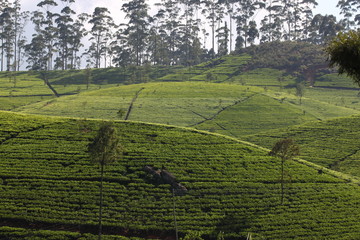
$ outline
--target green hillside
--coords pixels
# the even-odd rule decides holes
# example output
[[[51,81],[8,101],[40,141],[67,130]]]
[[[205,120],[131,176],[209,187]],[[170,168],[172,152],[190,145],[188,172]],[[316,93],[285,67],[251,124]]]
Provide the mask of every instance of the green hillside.
[[[194,127],[200,129],[225,134],[230,136],[239,137],[243,135],[300,124],[305,122],[342,116],[347,116],[358,113],[359,111],[304,97],[301,106],[295,95],[283,92],[279,93],[261,88],[234,84],[226,84],[199,82],[164,82],[162,83],[153,83],[129,85],[85,92],[72,96],[66,96],[25,106],[15,109],[19,112],[47,115],[103,119],[124,119],[127,115],[129,120]],[[119,110],[122,114],[119,117]]]
[[[181,126],[189,126],[205,130],[219,132],[238,137],[244,134],[249,134],[270,129],[299,124],[308,121],[316,120],[317,118],[311,114],[304,114],[302,109],[294,107],[290,104],[286,103],[265,95],[262,88],[249,87],[233,84],[197,83],[192,82],[181,82],[177,83],[154,83],[130,85],[83,93],[75,96],[69,96],[45,102],[30,105],[16,110],[25,113],[55,115],[86,118],[124,119],[131,105],[131,111],[128,119],[132,120]],[[123,111],[123,116],[119,118],[118,111]],[[342,114],[337,107],[337,113]],[[256,119],[262,119],[255,124]],[[349,115],[348,111],[343,115]]]
[[[289,178],[286,188],[284,205],[280,205],[280,160],[269,156],[265,151],[229,138],[175,127],[131,122],[118,122],[120,137],[125,149],[124,159],[106,168],[105,185],[104,232],[130,236],[174,236],[174,204],[179,232],[182,237],[189,231],[197,232],[207,238],[216,238],[222,231],[227,238],[245,239],[249,232],[255,239],[355,239],[360,238],[360,211],[353,211],[360,205],[360,191],[359,187],[325,172],[321,174],[311,167],[292,161],[285,163]],[[101,122],[69,119],[39,117],[13,114],[2,112],[0,116],[1,122],[0,134],[1,138],[0,151],[1,206],[2,226],[16,227],[19,222],[23,227],[30,226],[41,229],[61,229],[91,233],[96,232],[99,176],[98,168],[90,164],[86,151],[86,147],[94,137]],[[160,168],[165,167],[187,191],[178,192],[174,198],[170,186],[163,182],[158,182],[143,170],[146,165]]]
[[[360,158],[359,152],[360,148],[360,143],[359,139],[360,133],[360,115],[350,117],[334,119],[326,121],[313,122],[302,125],[269,131],[250,136],[243,137],[248,141],[267,147],[272,147],[274,140],[284,138],[292,138],[300,145],[302,158],[323,166],[329,168],[360,177],[360,166],[359,162]]]

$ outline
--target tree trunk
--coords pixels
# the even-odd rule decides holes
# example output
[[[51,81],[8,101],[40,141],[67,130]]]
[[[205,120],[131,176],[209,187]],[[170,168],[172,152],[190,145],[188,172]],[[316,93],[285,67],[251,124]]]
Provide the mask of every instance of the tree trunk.
[[[48,80],[46,73],[41,72],[41,74],[40,72],[42,78],[44,82],[54,94],[56,97],[60,97],[60,96],[57,92],[52,86]]]

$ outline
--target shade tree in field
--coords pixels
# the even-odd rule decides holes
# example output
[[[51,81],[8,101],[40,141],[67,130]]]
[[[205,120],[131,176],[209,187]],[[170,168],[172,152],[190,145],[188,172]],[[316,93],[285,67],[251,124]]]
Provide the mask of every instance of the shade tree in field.
[[[103,204],[103,186],[104,170],[105,166],[113,163],[120,159],[122,155],[122,147],[119,140],[117,130],[113,124],[109,123],[104,123],[100,128],[97,133],[96,137],[94,138],[93,142],[88,145],[88,150],[90,157],[92,163],[100,166],[100,187],[99,191],[100,195],[99,216],[99,239],[101,239],[102,231],[102,226]]]
[[[283,139],[276,142],[272,149],[269,153],[270,156],[275,156],[280,158],[281,160],[281,181],[280,179],[281,187],[281,204],[283,204],[284,200],[284,189],[286,173],[285,168],[285,162],[292,159],[296,156],[299,155],[299,146],[291,139]]]
[[[354,82],[360,86],[360,30],[354,31],[355,30],[347,32],[341,32],[326,46],[325,50],[328,54],[329,65],[332,67],[338,67],[339,74],[346,74],[354,80]]]

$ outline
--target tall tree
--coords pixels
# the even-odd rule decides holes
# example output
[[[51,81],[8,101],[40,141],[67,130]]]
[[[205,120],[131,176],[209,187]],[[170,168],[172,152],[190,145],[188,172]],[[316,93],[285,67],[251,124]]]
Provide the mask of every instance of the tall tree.
[[[351,29],[355,24],[360,25],[360,13],[357,12],[360,10],[360,2],[357,0],[339,0],[337,6],[338,7],[341,9],[340,14],[344,16],[344,20],[345,26],[347,30]]]
[[[229,29],[227,25],[227,22],[225,22],[225,25],[217,30],[217,36],[219,45],[218,50],[218,56],[222,56],[228,54],[229,50],[228,51],[229,35]]]
[[[9,62],[4,58],[9,59],[11,56],[11,43],[10,43],[13,36],[13,30],[12,32],[13,27],[13,23],[11,18],[12,14],[12,9],[9,2],[7,0],[0,2],[0,28],[1,50],[1,71],[3,71],[4,70],[5,62]]]
[[[32,14],[31,20],[34,24],[35,28],[35,32],[32,36],[31,42],[25,46],[25,48],[27,59],[28,64],[27,68],[31,70],[47,70],[48,68],[48,52],[46,51],[47,47],[46,42],[47,44],[45,37],[42,32],[42,24],[45,20],[44,14],[40,11],[39,11],[32,12]]]
[[[335,16],[333,15],[326,15],[324,16],[320,14],[316,14],[318,15],[315,15],[310,24],[308,27],[308,35],[307,40],[312,43],[315,44],[319,44],[317,45],[323,44],[335,37],[338,32],[344,29],[343,25],[338,22],[337,21]]]
[[[84,45],[82,41],[84,37],[88,34],[88,32],[85,27],[85,23],[88,21],[89,15],[85,13],[82,13],[78,15],[71,28],[72,32],[70,36],[69,48],[70,54],[70,67],[68,68],[72,69],[79,68],[81,65],[81,61],[80,50]]]
[[[34,24],[37,24],[37,31],[38,35],[43,35],[43,39],[44,39],[47,51],[47,70],[52,70],[53,66],[53,58],[55,50],[54,45],[55,35],[57,30],[55,26],[54,25],[54,18],[56,15],[52,12],[52,8],[58,6],[57,2],[53,0],[44,0],[37,4],[38,7],[42,8],[43,12],[43,20]]]
[[[102,56],[106,58],[108,43],[110,40],[111,32],[114,26],[114,23],[109,11],[107,8],[100,7],[96,7],[89,21],[92,26],[90,32],[91,36],[90,41],[91,39],[91,44],[86,53],[90,56],[90,60],[94,62],[93,63],[95,68],[100,68]],[[106,65],[106,60],[105,63]]]
[[[122,9],[126,14],[126,18],[129,18],[127,30],[123,33],[127,35],[128,40],[128,44],[134,56],[134,64],[141,65],[144,61],[144,52],[146,48],[147,39],[149,34],[149,18],[148,11],[149,7],[145,0],[132,0],[122,5]]]
[[[21,11],[21,7],[20,0],[15,0],[13,4],[13,8],[14,34],[14,55],[13,68],[15,71],[19,71],[22,63],[23,53],[25,47],[26,41],[25,31],[26,25],[29,19],[29,12],[27,11]]]
[[[265,4],[263,0],[243,0],[237,8],[236,11],[237,14],[235,15],[237,27],[236,26],[237,32],[237,38],[236,43],[237,49],[241,48],[242,47],[246,47],[248,44],[248,40],[249,36],[247,35],[250,33],[253,35],[250,38],[252,42],[252,38],[256,36],[258,34],[254,34],[254,28],[255,24],[254,18],[256,14],[260,9],[265,8]],[[251,22],[252,26],[249,26]],[[251,32],[250,30],[252,27]]]
[[[216,30],[217,23],[222,21],[224,14],[224,6],[223,4],[219,4],[219,0],[205,0],[204,2],[203,0],[204,7],[202,13],[205,14],[206,18],[210,23],[211,31],[211,45],[212,47],[210,51],[213,53],[213,57],[215,57],[216,50],[215,50]]]
[[[57,40],[54,45],[58,50],[58,56],[55,60],[55,67],[60,69],[65,70],[69,68],[70,50],[70,46],[71,38],[74,32],[73,25],[74,20],[72,19],[72,15],[74,15],[75,11],[71,9],[70,4],[76,1],[74,0],[61,0],[67,5],[61,10],[60,14],[55,14],[55,22],[57,25],[57,29],[56,36]]]
[[[101,240],[102,230],[103,201],[103,186],[104,170],[105,166],[113,163],[120,159],[122,155],[122,147],[119,140],[116,127],[110,123],[107,123],[100,127],[96,137],[94,138],[93,142],[88,145],[88,151],[90,155],[91,162],[100,166],[100,195],[99,218],[99,240]]]

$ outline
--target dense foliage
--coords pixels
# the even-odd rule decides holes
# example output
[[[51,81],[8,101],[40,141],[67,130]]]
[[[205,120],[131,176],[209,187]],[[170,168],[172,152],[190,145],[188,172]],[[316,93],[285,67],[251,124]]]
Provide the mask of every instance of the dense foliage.
[[[250,47],[242,50],[241,51],[253,56],[249,62],[247,67],[250,69],[265,68],[272,68],[284,70],[289,74],[297,77],[301,80],[306,80],[310,85],[314,84],[315,77],[318,72],[327,68],[326,57],[323,48],[315,45],[314,44],[294,42],[272,42]]]
[[[360,86],[360,68],[358,63],[360,62],[360,30],[356,31],[350,31],[346,33],[339,33],[329,44],[326,49],[327,54],[328,52],[330,65],[331,67],[337,66],[340,74],[346,73],[349,76]]]

